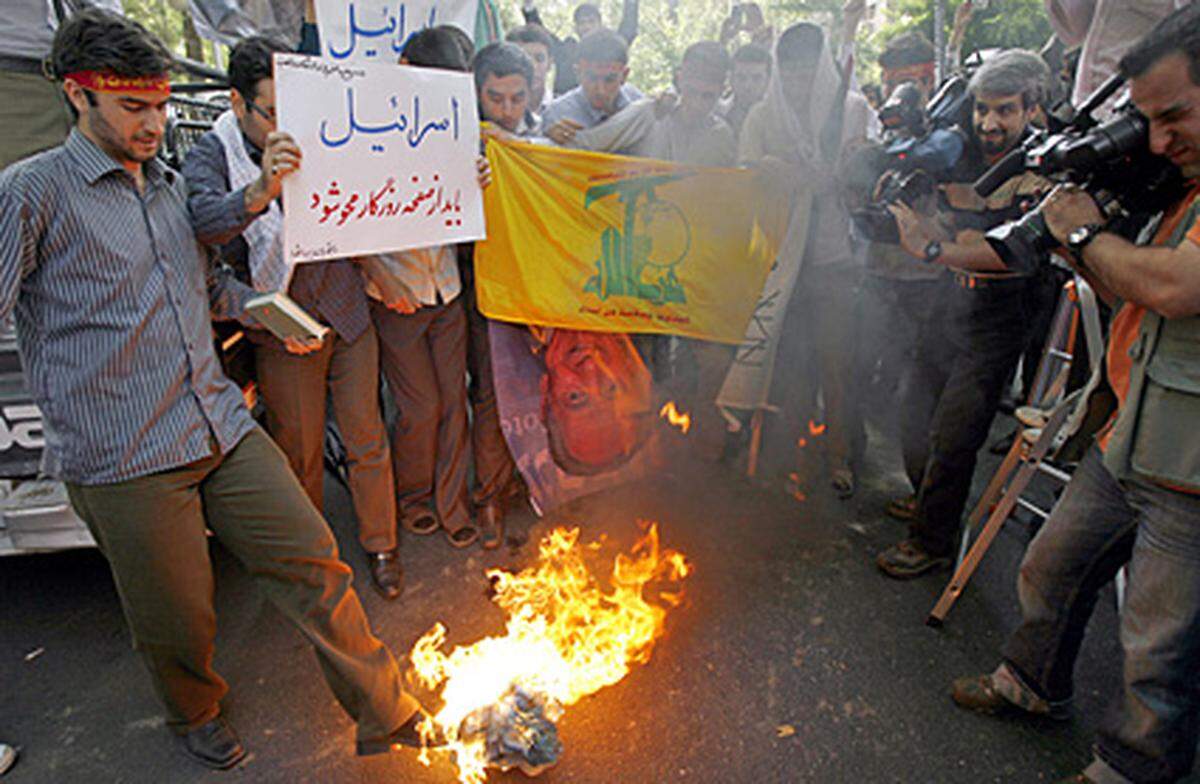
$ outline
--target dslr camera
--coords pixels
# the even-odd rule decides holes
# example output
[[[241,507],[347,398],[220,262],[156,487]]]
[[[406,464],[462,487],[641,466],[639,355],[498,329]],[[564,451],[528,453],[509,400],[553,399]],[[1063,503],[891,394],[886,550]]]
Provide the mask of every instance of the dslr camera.
[[[1184,191],[1184,180],[1178,169],[1167,160],[1149,151],[1149,122],[1127,99],[1121,102],[1113,118],[1101,124],[1093,117],[1097,109],[1122,86],[1124,79],[1117,74],[1087,99],[1072,121],[1058,132],[1040,131],[1029,137],[1023,145],[1000,160],[973,185],[978,195],[986,197],[1011,178],[1029,170],[1056,182],[1074,183],[1090,194],[1110,221],[1107,228],[1132,240],[1150,218],[1176,201]],[[1030,275],[1059,243],[1049,231],[1039,206],[1017,219],[992,229],[984,236],[1009,270]]]

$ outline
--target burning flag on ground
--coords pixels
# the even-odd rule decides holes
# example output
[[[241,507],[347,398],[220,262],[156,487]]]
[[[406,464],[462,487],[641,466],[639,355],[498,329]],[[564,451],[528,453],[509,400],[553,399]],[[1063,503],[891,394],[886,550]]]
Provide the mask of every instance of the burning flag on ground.
[[[584,563],[584,546],[579,545],[579,529],[556,528],[540,542],[538,563],[516,574],[497,569],[486,572],[494,584],[495,601],[507,614],[506,633],[442,653],[447,630],[439,623],[416,643],[410,656],[419,681],[429,689],[439,689],[443,706],[431,719],[446,737],[461,783],[478,784],[486,780],[488,767],[506,770],[516,766],[533,776],[555,763],[562,750],[554,722],[568,705],[622,679],[634,664],[646,662],[663,628],[667,607],[646,600],[649,585],[678,584],[691,570],[682,553],[660,549],[657,527],[650,523],[629,554],[618,554],[612,567],[611,590],[606,591]],[[659,591],[657,598],[669,606],[678,605],[681,593]],[[430,762],[427,749],[421,761]]]

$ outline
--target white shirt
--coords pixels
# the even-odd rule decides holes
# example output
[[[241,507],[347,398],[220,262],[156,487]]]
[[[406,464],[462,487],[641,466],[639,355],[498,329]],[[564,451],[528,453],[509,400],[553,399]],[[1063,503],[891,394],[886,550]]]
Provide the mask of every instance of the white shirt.
[[[442,245],[377,255],[389,273],[406,285],[421,304],[428,306],[452,302],[461,293],[462,287],[454,245]],[[382,296],[377,286],[368,279],[366,291],[371,298],[382,301]]]

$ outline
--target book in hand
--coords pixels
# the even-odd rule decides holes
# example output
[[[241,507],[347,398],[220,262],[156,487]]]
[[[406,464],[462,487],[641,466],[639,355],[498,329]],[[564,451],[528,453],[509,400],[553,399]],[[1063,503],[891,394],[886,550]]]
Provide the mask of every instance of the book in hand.
[[[246,303],[245,310],[264,327],[282,341],[291,338],[304,342],[315,340],[323,340],[329,328],[319,323],[295,302],[280,291],[254,297]]]

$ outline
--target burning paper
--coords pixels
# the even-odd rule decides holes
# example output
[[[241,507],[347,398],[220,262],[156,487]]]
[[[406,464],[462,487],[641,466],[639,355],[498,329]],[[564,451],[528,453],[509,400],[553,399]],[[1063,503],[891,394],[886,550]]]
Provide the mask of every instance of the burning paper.
[[[416,643],[410,657],[419,680],[429,689],[439,689],[444,706],[431,718],[446,736],[462,784],[482,784],[490,767],[506,770],[516,766],[533,776],[555,763],[562,750],[554,723],[566,706],[624,678],[633,664],[647,662],[655,640],[662,634],[667,608],[645,598],[647,586],[679,583],[691,570],[682,553],[660,549],[656,525],[650,524],[629,554],[617,554],[611,573],[611,590],[605,590],[585,565],[578,529],[556,528],[540,542],[538,563],[518,573],[490,569],[487,574],[496,587],[494,600],[507,614],[506,633],[442,653],[446,629],[439,623]],[[669,605],[678,604],[681,594],[658,591],[657,598]]]

